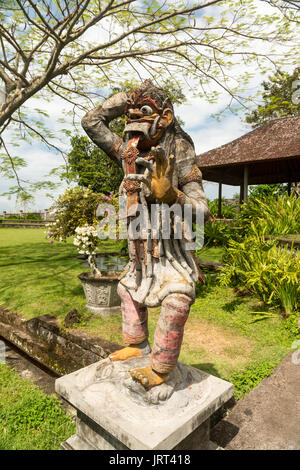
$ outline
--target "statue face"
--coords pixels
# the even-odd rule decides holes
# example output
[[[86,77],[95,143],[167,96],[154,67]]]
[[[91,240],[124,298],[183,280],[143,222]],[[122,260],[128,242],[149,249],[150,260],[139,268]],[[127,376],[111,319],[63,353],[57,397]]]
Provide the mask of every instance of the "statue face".
[[[142,150],[147,150],[158,144],[168,126],[172,123],[174,118],[173,111],[169,108],[161,109],[155,101],[155,100],[149,97],[143,97],[143,98],[129,103],[127,107],[126,116],[126,124],[123,135],[126,140],[128,139],[137,138],[138,142],[137,147]]]

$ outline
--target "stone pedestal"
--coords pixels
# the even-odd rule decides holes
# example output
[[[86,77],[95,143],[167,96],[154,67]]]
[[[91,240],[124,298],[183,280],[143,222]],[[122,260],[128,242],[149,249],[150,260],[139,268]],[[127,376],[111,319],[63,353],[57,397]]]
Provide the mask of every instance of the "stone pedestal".
[[[209,417],[233,396],[233,385],[190,366],[180,363],[172,373],[167,383],[147,391],[132,379],[128,371],[135,367],[139,368],[149,364],[149,357],[136,358],[121,362],[112,362],[108,359],[96,363],[56,380],[56,391],[77,410],[77,433],[62,444],[62,449],[83,450],[87,449],[112,450],[179,450],[210,449],[214,448],[209,439]]]

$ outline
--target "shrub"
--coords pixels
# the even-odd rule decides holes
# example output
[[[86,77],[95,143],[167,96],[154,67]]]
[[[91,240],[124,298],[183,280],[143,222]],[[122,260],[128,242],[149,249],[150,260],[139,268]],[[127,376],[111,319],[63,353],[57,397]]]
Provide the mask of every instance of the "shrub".
[[[223,285],[236,284],[241,284],[251,290],[261,298],[265,303],[275,307],[279,307],[288,315],[297,310],[300,306],[300,285],[299,281],[300,265],[300,254],[297,250],[295,253],[287,247],[278,246],[277,240],[270,240],[266,241],[263,236],[259,236],[253,227],[254,235],[248,237],[242,242],[230,240],[224,257],[225,265],[221,272],[220,278]]]
[[[233,373],[229,380],[234,384],[234,395],[237,400],[241,399],[261,382],[265,378],[271,375],[275,366],[273,363],[265,362],[258,362],[260,363],[250,365],[244,370],[240,372]]]
[[[48,232],[47,237],[53,240],[65,241],[67,237],[75,235],[75,231],[77,227],[81,227],[88,224],[89,226],[97,224],[96,211],[99,204],[104,204],[109,203],[117,207],[118,199],[112,195],[108,196],[94,192],[89,189],[76,187],[67,189],[64,194],[60,196],[54,206],[54,210],[56,211],[56,220],[52,223],[48,225]]]
[[[287,194],[287,185],[282,183],[278,183],[280,184],[261,184],[249,187],[249,198],[259,198],[257,199],[266,198],[271,198],[284,195]]]
[[[250,198],[248,202],[243,205],[237,220],[237,225],[240,236],[244,236],[253,231],[252,229],[254,225],[257,233],[261,235],[270,235],[293,234],[300,233],[300,199],[293,196],[284,195],[280,197],[268,197],[259,199],[257,198]]]
[[[237,210],[238,202],[237,200],[237,206],[231,205],[233,204],[228,204],[225,198],[222,198],[222,217],[232,219],[230,218],[234,218],[237,214]],[[212,200],[211,200],[207,198],[207,202],[210,210],[210,213],[211,217],[217,217],[218,213],[218,199]]]
[[[223,221],[221,220],[215,220],[211,218],[204,224],[204,240],[206,245],[223,245],[227,244],[232,237],[233,231],[234,229]]]
[[[42,217],[37,214],[33,213],[27,213],[24,215],[24,219],[29,220],[42,220]]]

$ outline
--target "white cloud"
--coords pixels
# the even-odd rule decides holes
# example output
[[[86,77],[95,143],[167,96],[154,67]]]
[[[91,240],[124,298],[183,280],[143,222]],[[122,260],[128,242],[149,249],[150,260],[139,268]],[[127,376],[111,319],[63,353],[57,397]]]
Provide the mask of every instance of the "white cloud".
[[[50,178],[45,176],[54,168],[60,166],[63,162],[61,155],[44,150],[37,145],[27,146],[22,147],[22,154],[18,148],[18,153],[24,158],[27,163],[26,167],[19,170],[18,173],[20,179],[35,182],[45,180],[51,180],[58,183],[58,179],[55,177]],[[54,202],[44,194],[48,191],[40,191],[34,194],[34,202],[30,203],[30,210],[44,209],[50,206]],[[6,196],[0,196],[0,211],[22,209],[22,205],[16,201],[15,195],[10,197]],[[15,181],[2,178],[1,180],[0,189],[0,194],[7,192],[11,186],[15,185]],[[59,191],[55,191],[52,193],[56,196],[64,189],[60,189]],[[15,151],[11,147],[10,150],[13,156]],[[62,184],[62,188],[66,186],[66,184]]]

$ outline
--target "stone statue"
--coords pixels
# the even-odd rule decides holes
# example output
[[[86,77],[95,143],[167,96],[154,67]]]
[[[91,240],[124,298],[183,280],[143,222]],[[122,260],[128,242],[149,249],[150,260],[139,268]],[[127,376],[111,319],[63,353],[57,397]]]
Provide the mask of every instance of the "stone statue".
[[[175,118],[172,103],[164,91],[153,86],[151,80],[147,80],[129,93],[121,92],[113,96],[85,115],[82,121],[82,126],[93,141],[123,168],[125,175],[119,191],[127,196],[127,218],[129,224],[136,218],[138,203],[146,209],[150,225],[150,205],[155,204],[162,213],[166,206],[191,204],[193,213],[200,208],[206,220],[209,212],[202,184],[202,175],[196,164],[194,147],[191,139],[182,129]],[[123,340],[128,346],[110,355],[110,361],[123,361],[131,358],[150,357],[144,367],[130,370],[131,377],[147,389],[159,385],[168,380],[170,374],[176,367],[183,337],[184,327],[191,305],[195,298],[195,281],[202,276],[192,252],[186,249],[187,240],[174,235],[174,223],[169,239],[162,237],[161,224],[154,238],[149,232],[141,234],[139,239],[128,234],[129,262],[120,280],[118,291],[121,299]],[[160,317],[156,328],[152,352],[148,342],[147,307],[154,307],[162,305]],[[127,120],[122,139],[109,129],[109,121],[124,115]]]

